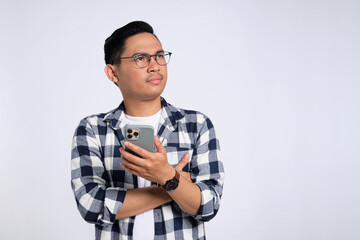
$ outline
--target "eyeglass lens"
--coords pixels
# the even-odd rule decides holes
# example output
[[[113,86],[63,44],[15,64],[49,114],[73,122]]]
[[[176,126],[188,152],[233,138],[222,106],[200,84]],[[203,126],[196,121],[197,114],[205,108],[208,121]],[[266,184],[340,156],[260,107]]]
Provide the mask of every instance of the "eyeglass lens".
[[[151,58],[152,56],[148,54],[140,54],[136,56],[135,57],[135,61],[138,67],[146,67],[150,64]],[[163,66],[168,64],[170,60],[170,56],[171,54],[167,52],[162,52],[164,53],[159,53],[154,56],[155,59],[158,64]]]

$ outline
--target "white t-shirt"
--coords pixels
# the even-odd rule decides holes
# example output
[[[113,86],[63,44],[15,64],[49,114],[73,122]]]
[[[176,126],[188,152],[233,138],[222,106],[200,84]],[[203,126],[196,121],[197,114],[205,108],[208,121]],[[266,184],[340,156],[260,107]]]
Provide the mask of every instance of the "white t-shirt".
[[[154,230],[154,222],[153,209],[146,212],[138,215],[136,215],[134,224],[133,235],[133,240],[144,240],[149,239],[153,240],[155,235]],[[151,125],[154,129],[154,135],[156,135],[160,119],[161,114],[161,110],[154,115],[147,117],[133,117],[125,114],[128,124],[147,125]],[[137,178],[138,182],[138,188],[141,188],[151,186],[151,182],[143,178],[138,176]]]

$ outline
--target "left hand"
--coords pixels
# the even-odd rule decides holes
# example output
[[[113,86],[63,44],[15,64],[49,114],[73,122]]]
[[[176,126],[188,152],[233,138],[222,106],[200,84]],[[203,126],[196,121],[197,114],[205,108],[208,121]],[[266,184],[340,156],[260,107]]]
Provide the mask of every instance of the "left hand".
[[[174,177],[175,175],[175,170],[168,162],[167,157],[167,153],[165,149],[162,145],[157,136],[155,136],[154,141],[157,151],[153,153],[139,147],[129,142],[125,142],[125,146],[129,149],[143,157],[141,158],[136,156],[126,151],[122,148],[120,148],[121,156],[121,166],[128,172],[135,175],[146,179],[152,182],[158,183],[162,185],[166,183],[166,181]]]

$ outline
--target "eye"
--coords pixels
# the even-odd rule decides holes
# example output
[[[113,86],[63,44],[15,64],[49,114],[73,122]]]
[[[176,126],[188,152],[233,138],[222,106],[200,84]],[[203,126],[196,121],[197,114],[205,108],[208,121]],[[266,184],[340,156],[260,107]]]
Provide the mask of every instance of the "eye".
[[[159,53],[155,56],[159,59],[161,59],[165,57],[165,54],[163,53]]]
[[[146,61],[147,57],[146,55],[142,54],[135,56],[135,61],[140,62]]]

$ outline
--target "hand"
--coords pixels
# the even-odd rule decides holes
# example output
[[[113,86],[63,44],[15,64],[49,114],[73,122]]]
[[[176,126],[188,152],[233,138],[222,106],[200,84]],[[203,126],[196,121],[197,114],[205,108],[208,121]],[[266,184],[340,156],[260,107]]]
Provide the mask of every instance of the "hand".
[[[129,142],[125,142],[126,147],[142,157],[142,158],[136,156],[128,152],[121,148],[120,150],[121,154],[122,167],[128,172],[135,175],[142,177],[150,181],[158,183],[162,185],[166,183],[167,180],[172,179],[175,175],[175,169],[168,163],[167,158],[166,150],[156,136],[154,138],[154,142],[158,152],[152,153],[133,144]],[[185,155],[176,168],[179,172],[186,179],[191,181],[190,175],[183,172],[182,169],[188,161],[189,157]]]
[[[188,172],[183,171],[183,169],[187,164],[189,162],[190,156],[187,154],[185,154],[181,160],[175,168],[180,175],[186,180],[190,182],[192,182],[190,173]]]

